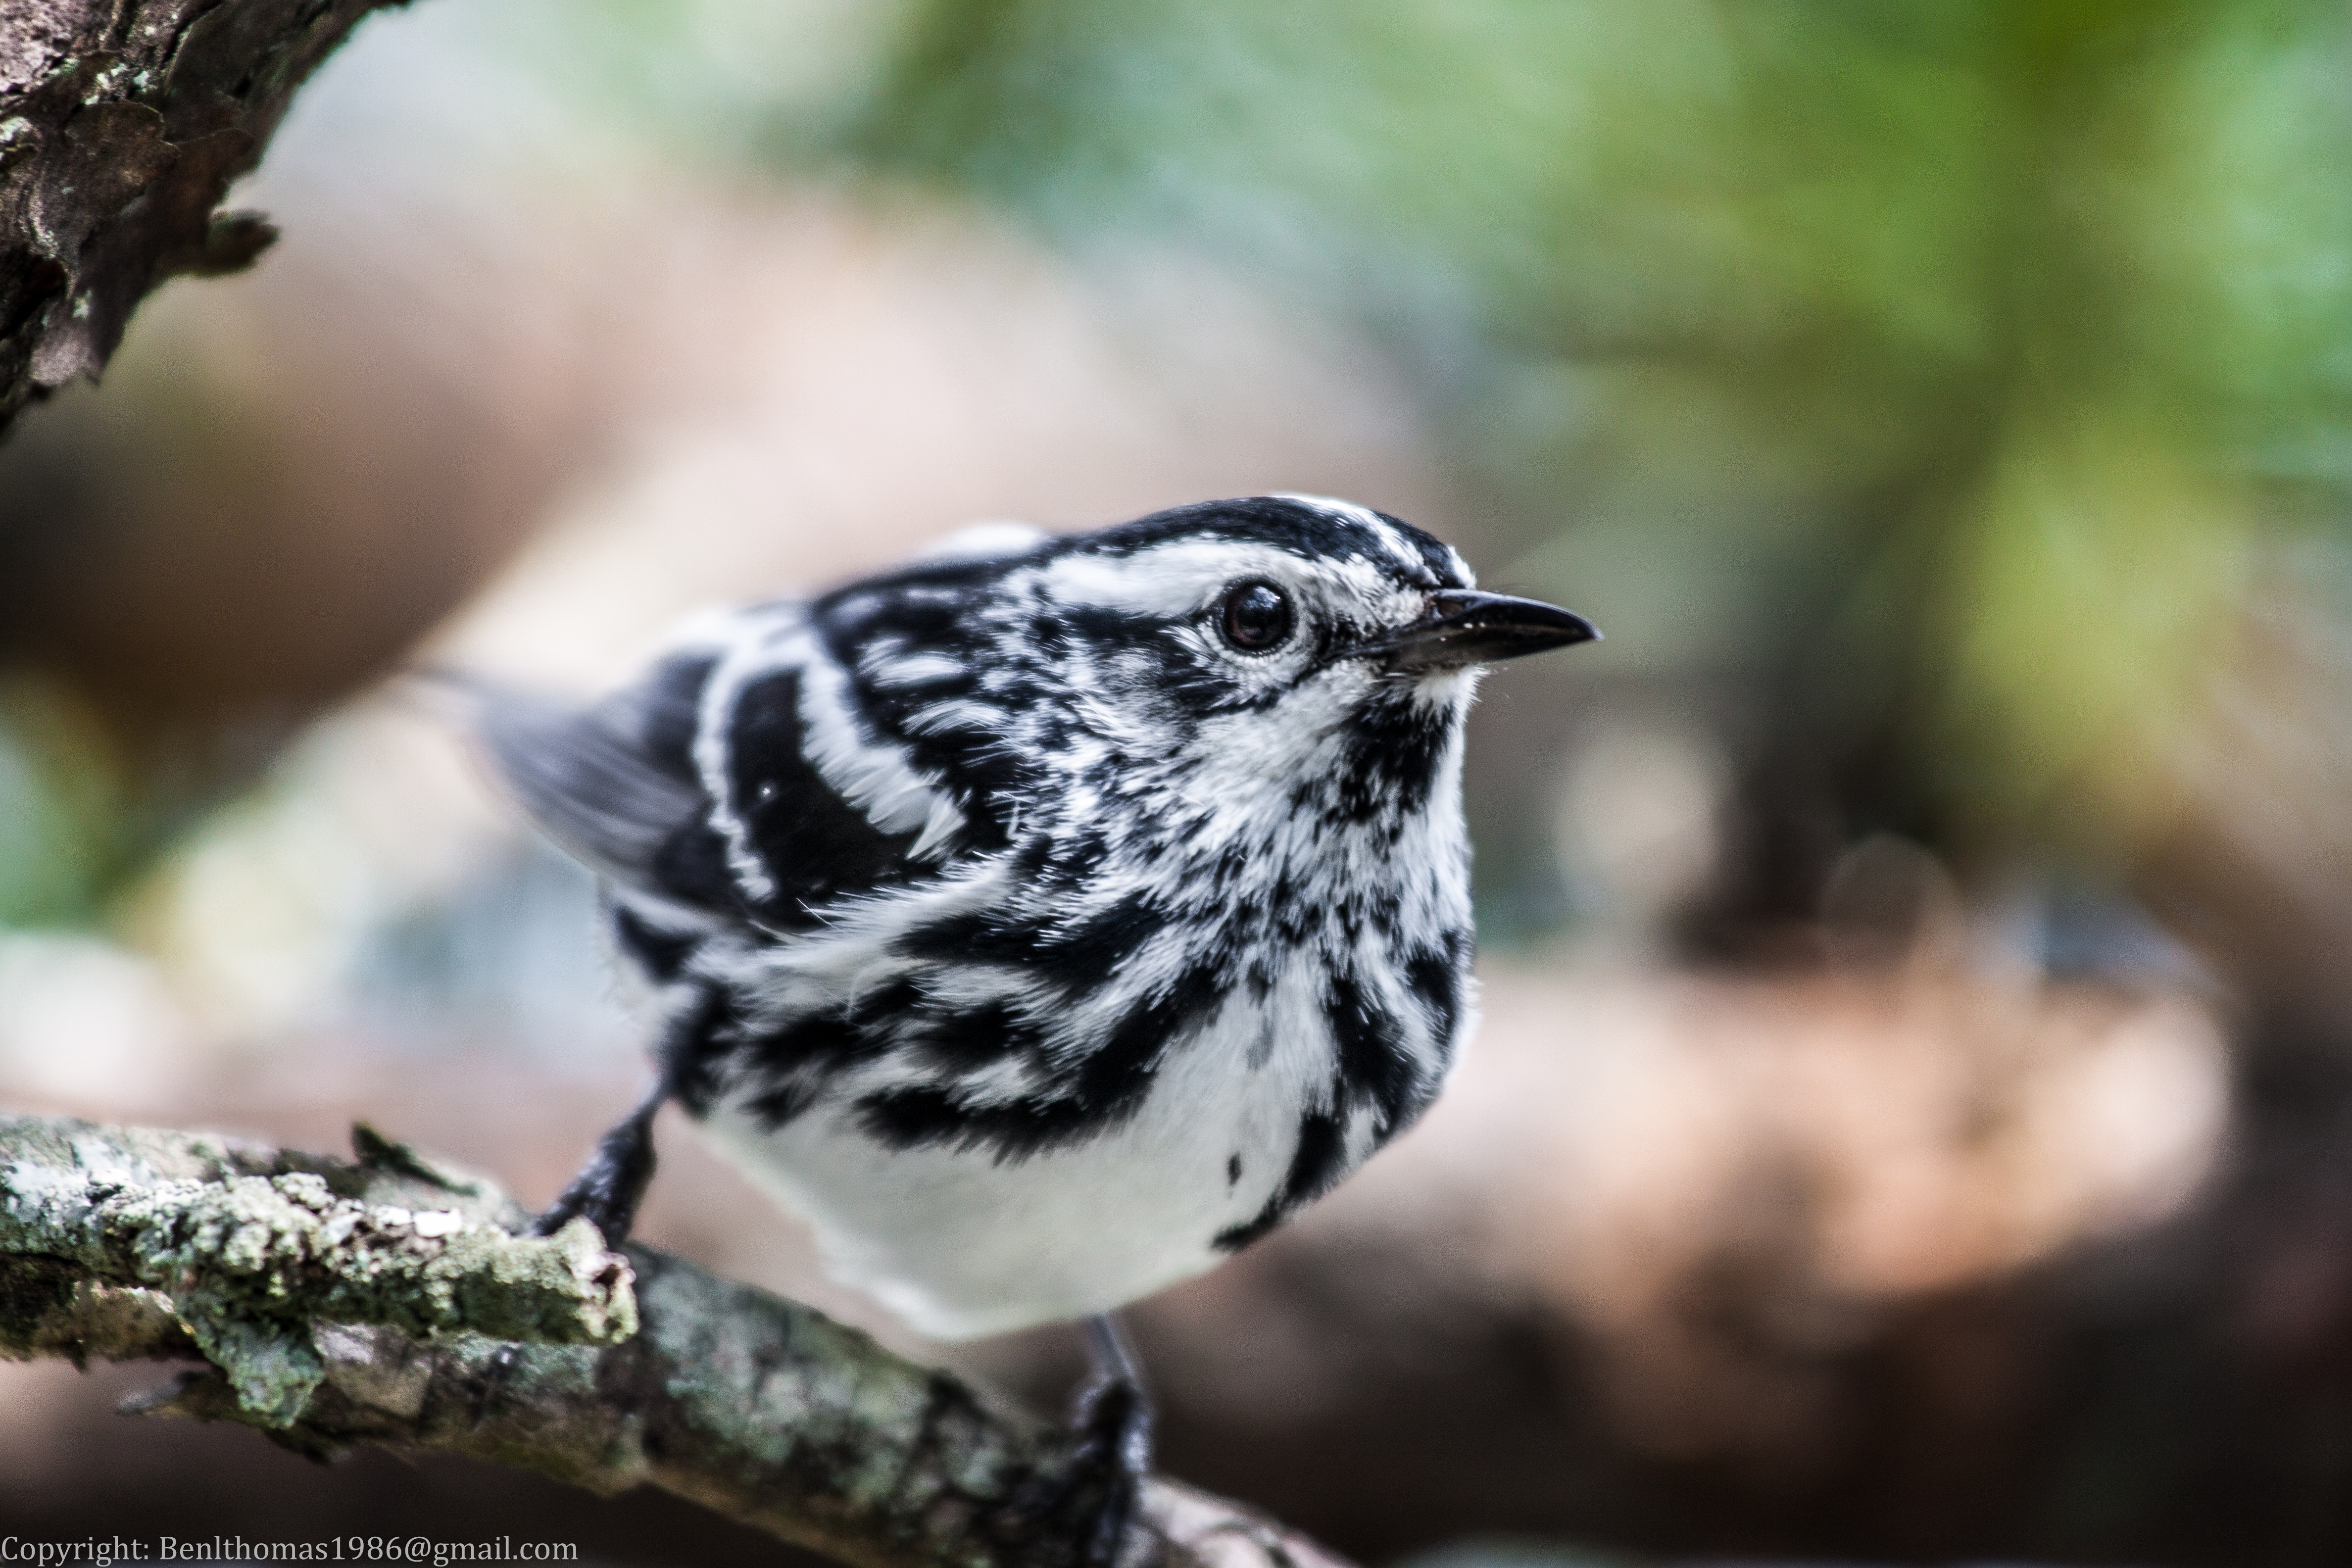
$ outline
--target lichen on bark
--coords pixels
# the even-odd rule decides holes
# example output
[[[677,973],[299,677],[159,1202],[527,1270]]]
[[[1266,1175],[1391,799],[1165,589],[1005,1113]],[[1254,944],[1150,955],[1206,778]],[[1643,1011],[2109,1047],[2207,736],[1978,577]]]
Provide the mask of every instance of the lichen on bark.
[[[583,1221],[547,1239],[512,1237],[499,1222],[513,1217],[477,1183],[433,1184],[411,1174],[410,1204],[375,1200],[359,1179],[369,1168],[285,1169],[229,1141],[184,1140],[158,1147],[162,1134],[132,1134],[129,1142],[86,1124],[0,1118],[10,1156],[0,1167],[0,1252],[83,1266],[100,1288],[155,1292],[200,1352],[227,1376],[246,1411],[270,1426],[291,1425],[325,1373],[310,1327],[315,1323],[381,1325],[419,1336],[458,1331],[552,1343],[618,1343],[637,1328],[630,1268]],[[16,1335],[0,1322],[0,1349],[13,1348]]]
[[[1066,1485],[1074,1440],[814,1311],[641,1247],[609,1253],[584,1220],[545,1240],[520,1235],[526,1215],[493,1185],[360,1127],[349,1163],[213,1136],[0,1116],[0,1355],[189,1359],[209,1363],[131,1403],[133,1413],[242,1422],[313,1458],[367,1443],[446,1452],[530,1468],[604,1493],[655,1484],[793,1542],[871,1568],[1076,1564],[1101,1492]],[[1315,1568],[1334,1561],[1308,1542],[1229,1503],[1154,1479],[1129,1557],[1181,1568],[1270,1563]]]

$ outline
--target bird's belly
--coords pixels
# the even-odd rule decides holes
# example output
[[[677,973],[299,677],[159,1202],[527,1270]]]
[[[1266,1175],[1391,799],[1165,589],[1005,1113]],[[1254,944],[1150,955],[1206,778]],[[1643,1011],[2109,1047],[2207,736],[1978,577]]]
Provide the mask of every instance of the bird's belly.
[[[874,1296],[919,1331],[945,1340],[975,1337],[1109,1310],[1211,1268],[1224,1256],[1215,1238],[1251,1221],[1282,1184],[1311,1089],[1295,1053],[1274,1052],[1254,1064],[1240,1032],[1213,1031],[1176,1052],[1130,1120],[1080,1142],[1004,1161],[987,1148],[890,1147],[867,1137],[846,1105],[824,1102],[772,1131],[730,1101],[716,1107],[704,1123],[718,1147],[757,1183],[813,1225],[830,1274]]]

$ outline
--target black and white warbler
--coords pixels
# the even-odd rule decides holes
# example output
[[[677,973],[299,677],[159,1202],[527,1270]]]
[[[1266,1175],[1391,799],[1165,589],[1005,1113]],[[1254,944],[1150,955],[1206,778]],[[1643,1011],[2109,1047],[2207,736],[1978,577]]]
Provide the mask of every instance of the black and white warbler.
[[[814,1226],[829,1267],[928,1334],[955,1339],[1100,1313],[1212,1267],[1325,1192],[1428,1106],[1444,1080],[1472,1011],[1469,854],[1459,794],[1464,724],[1482,665],[1597,637],[1581,617],[1543,603],[1482,593],[1454,550],[1395,518],[1337,500],[1277,495],[1192,505],[1065,539],[995,525],[908,566],[808,600],[769,603],[701,621],[636,685],[584,710],[496,699],[485,716],[494,756],[530,816],[605,879],[618,946],[660,989],[659,1084],[541,1222],[588,1213],[617,1241],[650,1174],[652,1113],[675,1098],[757,1182]],[[1107,1458],[1140,1468],[1144,1412],[1115,1328],[1094,1336],[1104,1382],[1089,1405]]]

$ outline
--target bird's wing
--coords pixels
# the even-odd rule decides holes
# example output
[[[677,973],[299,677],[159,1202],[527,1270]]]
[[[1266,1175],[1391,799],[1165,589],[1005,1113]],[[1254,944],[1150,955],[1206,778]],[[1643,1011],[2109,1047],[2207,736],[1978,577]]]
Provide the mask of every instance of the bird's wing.
[[[749,661],[707,647],[668,656],[640,682],[584,708],[501,691],[481,694],[479,724],[496,767],[522,809],[547,835],[622,889],[686,916],[788,931],[814,927],[825,902],[937,874],[938,865],[907,792],[919,781],[881,778],[878,792],[834,755],[854,742],[831,734],[835,692],[802,693],[831,674],[812,669],[787,638],[770,654]]]

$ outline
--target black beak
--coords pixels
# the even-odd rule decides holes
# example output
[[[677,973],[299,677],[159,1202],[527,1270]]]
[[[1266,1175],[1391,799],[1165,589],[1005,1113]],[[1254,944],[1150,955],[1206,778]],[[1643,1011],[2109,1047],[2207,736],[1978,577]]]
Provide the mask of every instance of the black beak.
[[[1358,649],[1362,654],[1385,654],[1391,669],[1412,671],[1457,668],[1513,658],[1560,647],[1601,639],[1601,633],[1580,616],[1540,601],[1474,591],[1446,590],[1431,595],[1427,616],[1394,635]]]

